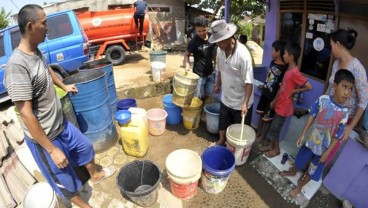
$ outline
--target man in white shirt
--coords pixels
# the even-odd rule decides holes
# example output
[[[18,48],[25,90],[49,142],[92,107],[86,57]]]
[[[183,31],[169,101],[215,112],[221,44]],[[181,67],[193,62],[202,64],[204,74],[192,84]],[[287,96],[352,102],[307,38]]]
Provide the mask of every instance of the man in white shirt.
[[[242,116],[245,116],[245,124],[250,125],[252,113],[253,95],[253,74],[252,59],[250,54],[246,47],[238,42],[234,36],[237,29],[235,25],[226,23],[225,20],[217,20],[212,23],[210,31],[212,35],[209,39],[209,43],[216,43],[218,47],[217,52],[216,70],[218,71],[218,79],[214,89],[217,94],[222,89],[220,114],[219,133],[219,141],[214,144],[224,145],[225,141],[225,132],[228,126],[235,123],[241,123]]]

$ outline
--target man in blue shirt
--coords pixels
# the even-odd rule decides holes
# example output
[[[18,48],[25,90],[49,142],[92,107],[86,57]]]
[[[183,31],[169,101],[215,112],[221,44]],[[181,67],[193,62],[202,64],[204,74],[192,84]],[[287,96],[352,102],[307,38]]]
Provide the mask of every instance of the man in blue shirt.
[[[145,16],[145,12],[147,7],[147,3],[143,0],[137,0],[134,4],[135,11],[134,15],[134,19],[136,27],[138,28],[138,22],[139,24],[139,29],[140,37],[142,38],[144,18]]]

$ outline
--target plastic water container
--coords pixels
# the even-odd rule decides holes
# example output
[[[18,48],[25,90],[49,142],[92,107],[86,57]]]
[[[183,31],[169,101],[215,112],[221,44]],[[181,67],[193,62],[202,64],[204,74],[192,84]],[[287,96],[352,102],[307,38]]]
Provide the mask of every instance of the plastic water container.
[[[153,62],[158,61],[166,64],[166,59],[167,51],[159,50],[161,51],[150,51],[149,54],[150,62]]]
[[[206,111],[206,126],[207,130],[211,133],[216,134],[219,132],[219,124],[220,106],[222,104],[218,103],[209,103],[211,104],[207,104],[204,108],[205,113]]]
[[[183,123],[185,128],[189,130],[193,130],[198,128],[199,126],[200,118],[201,114],[202,106],[203,101],[200,99],[196,97],[193,97],[191,103],[189,107],[184,107],[183,110]]]
[[[199,77],[198,75],[192,72],[187,72],[184,70],[178,70],[173,80],[173,92],[174,90],[173,97],[173,103],[181,107],[188,107],[191,103],[193,97],[198,83]]]
[[[170,188],[173,195],[181,199],[188,199],[193,197],[197,193],[198,181],[201,176],[202,166],[202,161],[198,153],[188,149],[179,149],[172,152],[167,156],[165,164],[166,164],[166,168],[170,181]]]
[[[162,62],[156,61],[152,62],[151,61],[151,66],[152,78],[154,82],[161,82],[163,79],[164,69],[166,68],[166,64]]]
[[[163,104],[164,108],[168,115],[166,119],[167,124],[173,125],[178,124],[181,122],[181,118],[182,110],[180,107],[175,105],[172,100],[172,94],[167,94],[163,96]]]
[[[203,171],[201,179],[202,187],[207,193],[213,194],[217,194],[223,191],[226,185],[231,174],[235,167],[235,158],[232,152],[225,147],[219,146],[208,147],[202,154]]]
[[[55,193],[49,184],[45,182],[40,182],[35,184],[25,193],[22,204],[24,208],[58,208],[58,201]]]
[[[161,173],[157,165],[155,165],[152,161],[146,160],[140,161],[136,160],[125,165],[119,172],[116,179],[118,186],[123,196],[127,196],[133,202],[141,207],[148,207],[153,205],[157,201],[158,195],[158,187],[160,183],[161,177]]]
[[[109,101],[109,94],[105,77],[105,71],[99,70],[84,70],[82,71],[67,77],[63,80],[64,84],[75,84],[78,89],[78,93],[74,95],[71,93],[67,93],[73,105],[78,124],[82,133],[92,142],[96,153],[104,151],[112,147],[118,139],[118,133],[113,119],[110,102]]]
[[[135,99],[131,98],[126,98],[124,99],[123,99],[117,102],[116,106],[118,110],[127,110],[132,107],[137,107],[137,104]]]
[[[164,133],[166,128],[166,118],[168,114],[167,113],[165,110],[157,108],[155,108],[147,111],[148,126],[148,130],[150,134],[156,136],[160,135]]]
[[[228,127],[226,133],[227,143],[227,147],[234,155],[236,160],[236,164],[237,166],[245,164],[249,156],[250,151],[253,143],[255,139],[255,132],[253,128],[247,125],[244,125],[243,130],[243,135],[242,140],[240,140],[241,134],[241,124],[233,124]]]
[[[136,157],[143,157],[147,153],[149,145],[148,134],[148,128],[146,114],[146,110],[139,108],[128,108],[131,113],[131,118],[129,123],[123,124],[119,124],[120,131],[123,147],[126,154]]]

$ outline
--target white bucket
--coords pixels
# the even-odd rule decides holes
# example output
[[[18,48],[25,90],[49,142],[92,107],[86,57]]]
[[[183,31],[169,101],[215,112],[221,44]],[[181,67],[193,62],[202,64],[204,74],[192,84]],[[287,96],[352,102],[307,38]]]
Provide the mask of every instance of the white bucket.
[[[23,199],[23,207],[26,208],[59,208],[57,198],[55,193],[49,184],[45,182],[40,182],[35,184],[25,193],[25,195]]]
[[[240,140],[241,130],[241,124],[233,124],[228,127],[226,132],[227,144],[227,148],[231,151],[232,151],[234,155],[236,160],[235,163],[236,166],[243,165],[247,161],[253,143],[255,139],[255,132],[253,128],[247,125],[244,125],[243,134],[242,140]]]
[[[197,193],[198,181],[201,176],[202,168],[202,161],[200,156],[195,152],[191,150],[187,149],[179,149],[170,153],[166,159],[166,168],[170,181],[170,188],[173,195],[181,199],[188,199],[193,197]]]
[[[161,82],[163,78],[163,72],[166,67],[166,64],[162,62],[156,61],[152,62],[151,63],[152,77],[154,82]]]

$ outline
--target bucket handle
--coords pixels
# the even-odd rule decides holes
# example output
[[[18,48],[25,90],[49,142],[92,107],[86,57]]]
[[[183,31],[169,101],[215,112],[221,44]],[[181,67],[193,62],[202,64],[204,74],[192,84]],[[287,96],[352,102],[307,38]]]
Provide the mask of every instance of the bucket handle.
[[[178,94],[180,94],[176,91],[175,86],[175,77],[173,80],[173,88],[175,93]],[[183,96],[187,96],[194,93],[196,90],[195,88],[192,92],[185,94],[187,95],[181,95]]]

